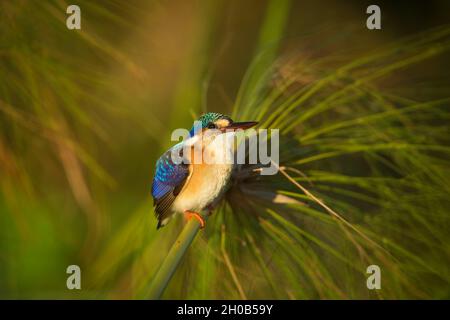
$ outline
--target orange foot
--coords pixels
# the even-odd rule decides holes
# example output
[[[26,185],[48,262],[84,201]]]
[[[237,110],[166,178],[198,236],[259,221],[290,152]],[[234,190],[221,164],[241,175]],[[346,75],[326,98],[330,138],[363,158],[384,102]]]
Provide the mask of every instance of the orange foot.
[[[194,218],[198,220],[200,224],[200,228],[202,229],[205,227],[206,223],[203,217],[198,213],[193,211],[187,210],[184,213],[187,220],[189,220],[192,218]]]

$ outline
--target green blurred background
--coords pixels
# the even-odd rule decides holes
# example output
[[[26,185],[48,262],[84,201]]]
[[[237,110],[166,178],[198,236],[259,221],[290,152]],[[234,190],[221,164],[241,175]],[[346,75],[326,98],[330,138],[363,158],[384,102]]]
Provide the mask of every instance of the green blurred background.
[[[392,257],[386,258],[362,238],[354,239],[321,209],[295,214],[286,199],[280,210],[285,222],[276,228],[277,215],[266,211],[268,204],[251,204],[266,215],[264,219],[239,221],[226,212],[234,211],[232,202],[210,219],[211,227],[198,237],[166,292],[164,298],[449,298],[449,162],[448,151],[449,46],[449,1],[378,1],[382,14],[382,31],[369,31],[365,25],[368,1],[116,1],[76,1],[81,9],[81,30],[68,30],[65,26],[67,1],[0,1],[0,298],[101,298],[145,298],[145,289],[184,223],[179,218],[157,232],[149,189],[156,159],[173,143],[169,140],[173,128],[190,127],[194,118],[206,110],[232,114],[240,120],[267,120],[268,127],[285,128],[281,139],[286,161],[309,176],[316,194],[388,249]],[[353,116],[411,106],[417,103],[430,103],[426,113],[419,108],[390,121],[377,120],[362,128],[363,121],[356,121],[330,140],[318,141],[302,147],[302,137],[316,129],[351,120]],[[349,156],[303,165],[301,159],[330,152],[324,148],[358,139]],[[290,105],[279,102],[319,92],[323,95],[305,104],[306,96],[291,113],[289,123],[278,123],[269,116]],[[383,289],[376,293],[365,289],[365,266],[374,263],[383,264]],[[82,291],[66,289],[66,268],[75,263],[82,269]],[[376,74],[380,69],[390,76],[356,85],[343,97],[333,99],[333,93],[352,81]],[[308,202],[303,193],[268,180],[261,187]],[[294,123],[329,96],[330,107],[307,123]],[[340,81],[325,83],[314,91],[306,91],[336,71]],[[338,196],[328,193],[340,183],[351,187]],[[387,136],[396,146],[388,151],[378,146]],[[341,71],[342,64],[363,61],[355,69]],[[301,214],[311,214],[312,221],[302,221]],[[263,89],[251,83],[264,78]],[[397,146],[403,143],[421,147],[410,149]],[[406,178],[400,187],[391,181]],[[228,257],[236,265],[232,268],[223,257]],[[297,228],[305,227],[306,233],[299,235]],[[280,95],[271,101],[273,91]]]

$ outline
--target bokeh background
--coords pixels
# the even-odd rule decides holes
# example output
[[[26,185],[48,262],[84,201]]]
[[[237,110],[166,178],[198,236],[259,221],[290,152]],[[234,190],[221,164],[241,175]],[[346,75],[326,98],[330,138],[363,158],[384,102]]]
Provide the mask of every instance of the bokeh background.
[[[281,165],[289,167],[292,178],[319,198],[321,205],[282,175],[263,180],[254,177],[244,181],[246,188],[233,187],[222,207],[209,219],[207,228],[195,240],[163,297],[210,299],[278,298],[283,299],[450,298],[449,195],[449,97],[450,2],[446,1],[376,1],[382,11],[382,30],[370,31],[365,26],[368,1],[255,1],[76,1],[81,9],[81,30],[66,29],[68,1],[0,1],[0,298],[123,299],[146,298],[146,288],[184,224],[181,217],[157,232],[150,191],[155,161],[171,145],[170,132],[179,127],[189,128],[196,117],[207,110],[233,115],[237,120],[261,120],[262,127],[281,128]],[[382,266],[382,290],[371,291],[366,288],[366,267],[372,263]],[[75,263],[82,269],[82,291],[66,289],[66,268]],[[323,206],[323,202],[347,222],[343,222]]]

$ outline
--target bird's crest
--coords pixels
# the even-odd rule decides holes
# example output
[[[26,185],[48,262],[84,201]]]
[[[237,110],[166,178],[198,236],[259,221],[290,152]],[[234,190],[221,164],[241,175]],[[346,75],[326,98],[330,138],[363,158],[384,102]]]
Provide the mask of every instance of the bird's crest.
[[[203,130],[205,128],[209,125],[207,124],[213,123],[218,120],[221,119],[226,119],[231,121],[231,118],[225,115],[218,113],[212,112],[208,112],[199,117],[199,118],[197,121],[201,122],[201,126]],[[190,136],[193,136],[194,134],[194,126],[193,126],[190,131]]]

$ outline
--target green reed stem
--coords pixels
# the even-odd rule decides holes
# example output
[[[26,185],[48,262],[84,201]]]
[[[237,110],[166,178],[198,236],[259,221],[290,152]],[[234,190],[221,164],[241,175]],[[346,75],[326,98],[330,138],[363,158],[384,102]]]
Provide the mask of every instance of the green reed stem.
[[[165,289],[168,285],[180,262],[200,229],[200,222],[196,219],[190,219],[176,240],[150,284],[147,295],[148,299],[160,299]],[[206,222],[207,217],[203,216]]]

